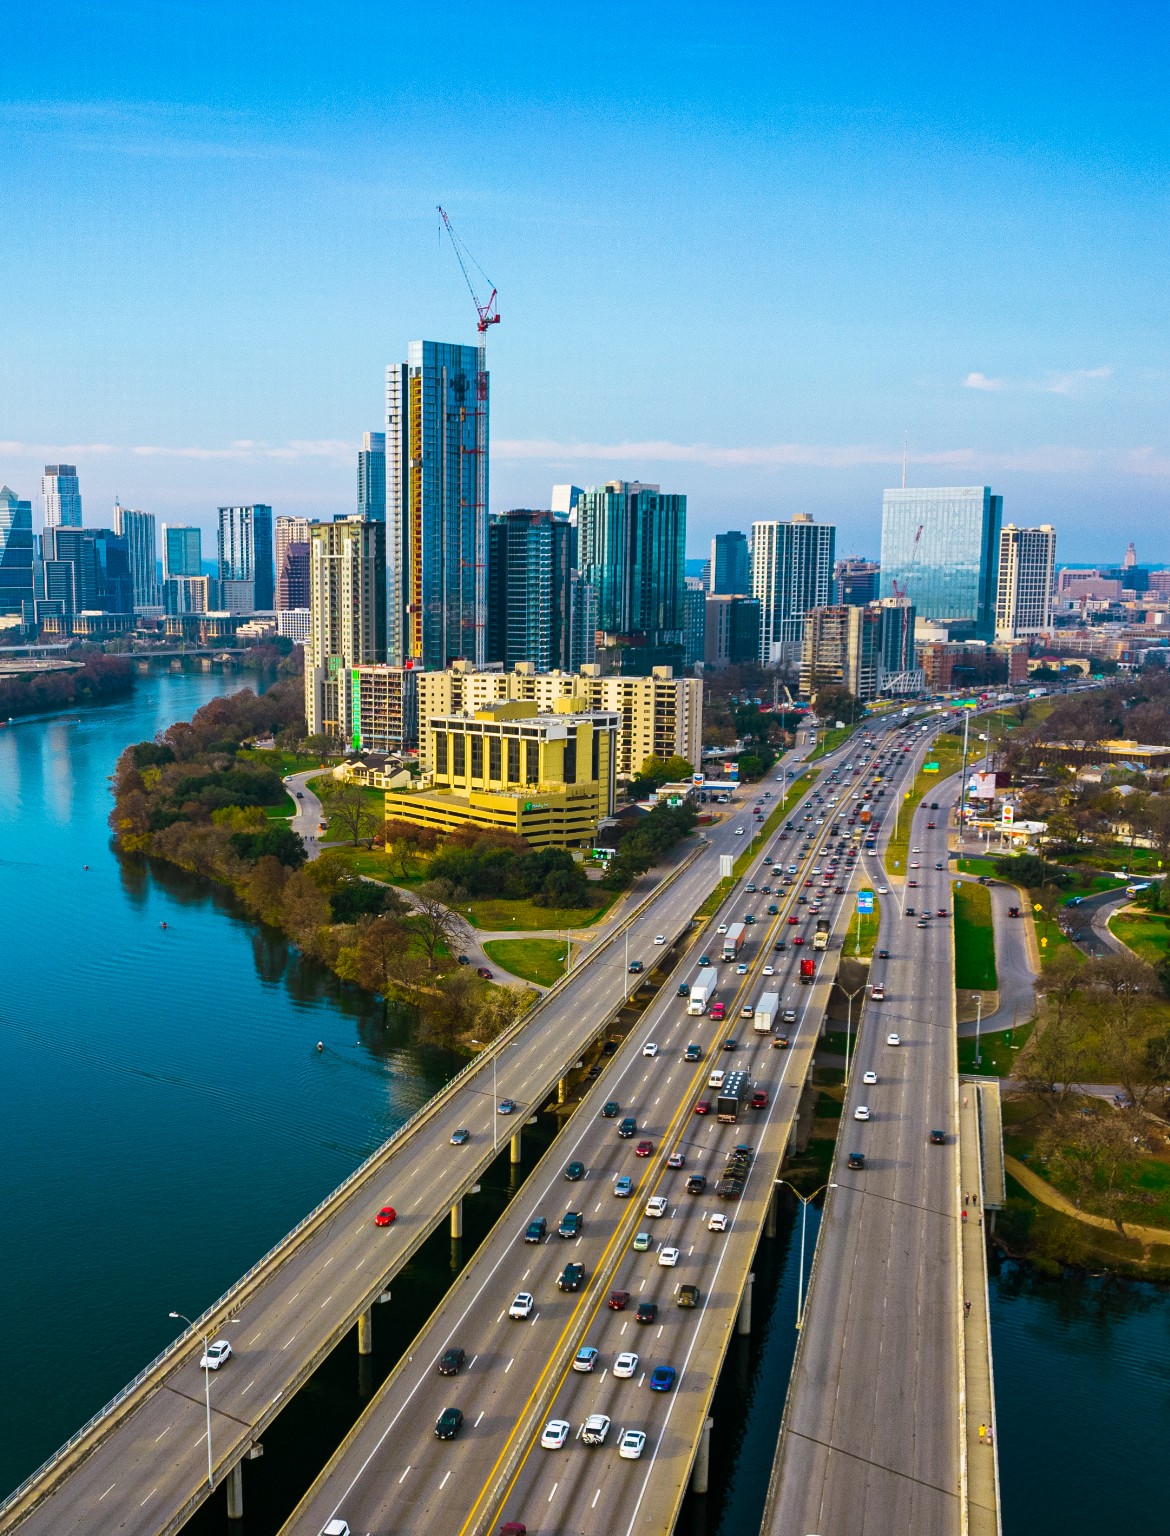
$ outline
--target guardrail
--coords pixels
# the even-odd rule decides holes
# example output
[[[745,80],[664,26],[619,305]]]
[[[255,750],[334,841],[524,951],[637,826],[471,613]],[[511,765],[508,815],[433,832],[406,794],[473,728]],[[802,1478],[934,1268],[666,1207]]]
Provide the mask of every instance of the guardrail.
[[[463,1082],[511,1044],[581,971],[609,949],[632,923],[711,846],[703,837],[697,846],[645,895],[575,969],[562,976],[537,1003],[459,1070],[427,1103],[419,1108],[315,1207],[179,1335],[0,1503],[0,1519],[24,1498],[32,1488],[102,1424],[111,1418],[161,1366],[201,1340],[206,1326],[230,1306],[268,1268],[276,1269],[288,1258],[297,1238],[315,1223],[399,1143],[446,1104]]]

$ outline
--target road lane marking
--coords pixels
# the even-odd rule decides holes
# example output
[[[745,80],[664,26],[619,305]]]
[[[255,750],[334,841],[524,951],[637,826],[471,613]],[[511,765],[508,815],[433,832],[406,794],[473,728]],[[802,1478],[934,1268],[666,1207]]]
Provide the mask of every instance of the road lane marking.
[[[247,1393],[255,1383],[255,1379],[254,1377],[241,1392],[241,1397]]]
[[[169,1431],[173,1426],[173,1422],[165,1428],[159,1436],[157,1436],[154,1443],[158,1443]]]
[[[250,1345],[260,1338],[264,1330],[260,1329],[246,1342]]]
[[[512,1357],[505,1368],[504,1373],[505,1375],[510,1370],[513,1363],[515,1357]]]
[[[411,1469],[411,1465],[408,1465],[398,1480],[400,1486],[404,1482]]]
[[[550,1491],[547,1502],[551,1504],[554,1497],[559,1486],[559,1482],[553,1484],[552,1488]]]
[[[440,1490],[445,1486],[452,1474],[452,1469],[448,1469],[441,1481],[439,1486]]]
[[[328,1304],[332,1299],[332,1292],[321,1304],[319,1310],[323,1310]]]
[[[368,1254],[355,1266],[355,1270],[360,1270],[368,1260]]]
[[[287,1306],[291,1306],[294,1301],[298,1298],[302,1291],[298,1290],[289,1300],[286,1304]]]
[[[152,1489],[140,1503],[140,1508],[144,1506],[157,1491],[157,1486]]]
[[[116,1483],[112,1483],[99,1498],[98,1502],[101,1502],[116,1485]]]
[[[480,1414],[475,1421],[474,1427],[478,1427],[478,1426],[485,1414],[485,1410],[481,1410]]]
[[[601,1490],[600,1486],[596,1491],[590,1506],[591,1509],[595,1508],[600,1497]]]
[[[282,1352],[288,1348],[294,1341],[297,1336],[295,1332],[286,1342],[282,1347]]]
[[[470,1362],[467,1367],[468,1372],[472,1369],[478,1358],[478,1354],[474,1356]],[[501,1312],[501,1320],[503,1315]],[[500,1319],[496,1320],[499,1321]]]

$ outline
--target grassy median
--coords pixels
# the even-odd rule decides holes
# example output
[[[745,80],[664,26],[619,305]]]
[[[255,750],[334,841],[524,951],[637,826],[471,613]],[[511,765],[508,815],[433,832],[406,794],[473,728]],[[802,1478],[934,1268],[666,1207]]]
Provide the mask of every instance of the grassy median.
[[[566,967],[566,945],[564,940],[541,938],[489,940],[482,945],[485,953],[498,965],[509,973],[542,986],[551,986],[564,975]]]
[[[991,893],[989,888],[966,882],[953,886],[954,907],[955,973],[956,988],[965,991],[989,991],[997,988],[997,980]]]

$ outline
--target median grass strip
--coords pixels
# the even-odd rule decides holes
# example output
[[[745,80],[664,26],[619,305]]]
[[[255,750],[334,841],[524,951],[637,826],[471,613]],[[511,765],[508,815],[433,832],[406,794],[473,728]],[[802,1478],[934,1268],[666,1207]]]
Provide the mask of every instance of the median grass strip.
[[[1156,968],[1162,964],[1170,953],[1170,920],[1163,914],[1128,909],[1112,917],[1107,925],[1117,938],[1148,964]]]
[[[937,765],[937,772],[926,772],[924,768],[919,770],[910,789],[904,795],[897,821],[897,830],[888,845],[885,860],[887,869],[901,877],[905,872],[908,855],[913,814],[923,800],[932,800],[938,784],[962,768],[962,737],[945,734],[938,736],[925,761]]]
[[[1003,1077],[1012,1077],[1020,1052],[1033,1032],[1033,1024],[1029,1023],[1004,1031],[981,1036],[978,1053],[980,1060],[976,1063],[976,1043],[974,1038],[960,1038],[958,1042],[958,1068],[961,1073]]]
[[[560,939],[529,938],[486,941],[483,945],[484,952],[499,966],[511,974],[543,986],[553,986],[566,972],[566,942]]]
[[[955,983],[958,990],[984,991],[997,989],[993,920],[990,889],[963,881],[954,886]]]
[[[708,917],[715,914],[737,882],[748,869],[760,850],[760,846],[780,825],[792,808],[811,787],[818,777],[818,771],[806,771],[794,780],[783,798],[768,816],[745,849],[736,859],[733,865],[733,877],[721,880],[695,914],[699,917]],[[744,814],[748,814],[752,807],[744,807]]]

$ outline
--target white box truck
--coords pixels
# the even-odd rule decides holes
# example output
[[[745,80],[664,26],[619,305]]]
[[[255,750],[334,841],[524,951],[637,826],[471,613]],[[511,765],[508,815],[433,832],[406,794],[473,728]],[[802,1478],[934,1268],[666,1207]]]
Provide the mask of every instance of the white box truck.
[[[716,989],[718,978],[717,970],[713,967],[704,967],[699,971],[690,991],[686,1014],[698,1016],[704,1015]]]
[[[753,1027],[756,1032],[763,1033],[770,1033],[779,1013],[780,999],[778,993],[770,992],[762,995],[756,1003],[753,1019]]]

